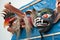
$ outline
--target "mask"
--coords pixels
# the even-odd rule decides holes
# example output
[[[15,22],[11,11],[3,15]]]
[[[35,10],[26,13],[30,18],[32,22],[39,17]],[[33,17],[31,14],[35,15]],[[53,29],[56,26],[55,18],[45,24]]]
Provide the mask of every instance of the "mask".
[[[37,13],[37,16],[34,21],[34,25],[39,28],[40,31],[43,32],[47,32],[50,28],[51,25],[53,21],[53,15],[54,13],[52,9],[44,8],[46,9],[43,9]]]

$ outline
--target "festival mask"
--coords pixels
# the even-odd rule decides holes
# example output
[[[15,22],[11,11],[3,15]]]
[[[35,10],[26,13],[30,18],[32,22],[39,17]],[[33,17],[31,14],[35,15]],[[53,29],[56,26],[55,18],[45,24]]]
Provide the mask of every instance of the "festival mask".
[[[34,25],[39,28],[41,28],[41,32],[43,29],[47,29],[50,28],[51,23],[52,25],[53,19],[53,15],[54,13],[52,9],[44,8],[46,9],[43,9],[37,13],[37,17],[36,18],[34,21]],[[47,31],[49,30],[45,30],[43,32]]]

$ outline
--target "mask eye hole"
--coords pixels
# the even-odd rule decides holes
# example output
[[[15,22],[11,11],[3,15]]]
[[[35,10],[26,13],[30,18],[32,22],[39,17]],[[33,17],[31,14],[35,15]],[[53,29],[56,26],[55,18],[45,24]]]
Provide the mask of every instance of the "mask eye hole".
[[[27,17],[30,17],[30,14],[27,14]]]
[[[60,2],[58,2],[58,6],[60,3]]]
[[[47,18],[51,17],[51,14],[46,14],[42,15],[42,18]]]

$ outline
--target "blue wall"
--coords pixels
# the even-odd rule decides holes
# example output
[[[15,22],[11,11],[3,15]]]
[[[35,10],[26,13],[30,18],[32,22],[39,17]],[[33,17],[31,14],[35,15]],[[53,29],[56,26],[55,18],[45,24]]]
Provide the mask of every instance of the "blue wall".
[[[25,10],[21,10],[24,12],[28,10],[36,9],[34,10],[38,11],[41,10],[43,8],[48,8],[55,9],[56,8],[55,4],[56,6],[56,0],[42,0],[42,1],[36,4],[24,9]],[[59,21],[55,24],[53,24],[52,29],[47,33],[49,34],[53,33],[60,32],[60,21]],[[31,37],[38,36],[40,35],[37,28],[33,28],[32,32],[31,33]],[[55,40],[60,40],[59,36],[60,38],[60,35],[55,35],[57,36],[52,37],[54,36],[46,37],[45,36],[44,40],[52,40],[53,37],[54,39]],[[19,38],[19,39],[23,39],[26,38],[26,32],[24,28],[22,32],[22,33]],[[12,40],[16,40],[16,35],[14,34],[12,38]],[[39,38],[37,39],[33,39],[36,40],[41,40]]]
[[[51,8],[51,9],[55,9],[56,0],[41,0],[41,1],[29,7],[24,9],[24,10],[22,10],[24,12],[30,9],[35,9],[37,11],[41,10],[42,8]],[[28,4],[24,6],[23,7],[27,6]],[[29,4],[31,4],[29,3]],[[33,1],[34,2],[34,1]],[[21,8],[22,8],[22,7]]]

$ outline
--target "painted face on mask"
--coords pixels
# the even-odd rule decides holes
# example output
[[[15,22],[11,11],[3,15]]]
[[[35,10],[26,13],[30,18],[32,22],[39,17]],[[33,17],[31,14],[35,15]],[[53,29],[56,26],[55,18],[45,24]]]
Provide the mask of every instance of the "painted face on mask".
[[[52,18],[53,12],[51,9],[43,9],[37,13],[37,16],[35,20],[34,21],[35,26],[40,28],[44,28],[48,27],[52,24],[53,20]]]

